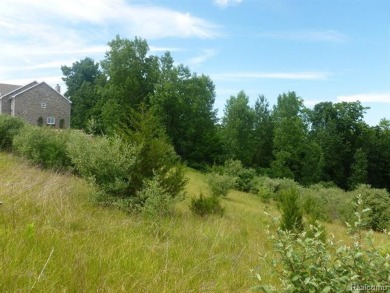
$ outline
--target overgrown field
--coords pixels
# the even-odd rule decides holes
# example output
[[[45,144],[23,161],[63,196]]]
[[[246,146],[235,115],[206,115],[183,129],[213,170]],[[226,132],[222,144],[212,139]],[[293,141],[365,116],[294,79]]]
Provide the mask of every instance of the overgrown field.
[[[260,261],[259,255],[272,251],[272,244],[267,238],[266,231],[269,220],[263,211],[278,215],[277,210],[272,203],[264,204],[258,196],[232,190],[221,202],[226,209],[224,217],[215,216],[201,217],[193,215],[189,209],[190,198],[197,195],[208,188],[203,174],[187,169],[189,181],[186,187],[187,199],[177,205],[174,216],[162,219],[154,219],[128,214],[116,209],[100,207],[93,202],[94,188],[79,177],[40,170],[9,154],[0,153],[0,249],[0,292],[248,292],[257,283],[251,270],[261,273],[263,283],[277,285],[277,279],[270,275],[269,268]],[[327,232],[336,234],[336,239],[347,239],[344,227],[336,224],[326,224]],[[385,239],[381,234],[374,234],[380,245]]]

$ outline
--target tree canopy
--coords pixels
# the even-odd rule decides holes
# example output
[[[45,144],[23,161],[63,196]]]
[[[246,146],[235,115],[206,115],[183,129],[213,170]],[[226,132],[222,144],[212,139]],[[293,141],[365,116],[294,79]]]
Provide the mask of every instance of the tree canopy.
[[[222,163],[229,159],[240,160],[244,166],[256,168],[258,173],[276,177],[285,177],[292,178],[302,184],[307,185],[320,182],[333,182],[338,186],[345,189],[351,189],[362,183],[370,184],[374,187],[390,189],[390,121],[384,118],[377,126],[369,126],[364,121],[364,115],[367,110],[360,102],[344,102],[340,103],[322,102],[309,109],[304,106],[304,100],[294,92],[283,93],[278,96],[276,104],[271,108],[265,97],[260,95],[252,106],[248,95],[243,91],[229,97],[226,102],[223,116],[219,120],[214,105],[216,97],[214,83],[208,75],[194,73],[184,64],[176,64],[169,51],[160,56],[152,55],[146,40],[137,37],[132,41],[118,36],[108,44],[109,48],[104,58],[99,64],[89,57],[76,62],[70,67],[61,66],[67,88],[65,96],[72,100],[72,127],[109,135],[117,134],[133,127],[129,116],[145,111],[154,117],[166,134],[167,143],[172,144],[174,150],[182,160],[195,167]]]

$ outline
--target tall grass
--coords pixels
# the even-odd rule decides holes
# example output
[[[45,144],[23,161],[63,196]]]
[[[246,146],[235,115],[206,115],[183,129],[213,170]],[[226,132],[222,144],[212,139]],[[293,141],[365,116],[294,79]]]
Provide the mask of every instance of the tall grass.
[[[237,292],[247,291],[253,284],[249,270],[257,265],[256,252],[269,249],[264,232],[265,219],[262,215],[261,206],[251,195],[234,193],[226,204],[229,213],[225,218],[211,217],[203,219],[192,215],[188,208],[188,200],[178,206],[174,217],[157,220],[126,214],[118,210],[99,207],[90,200],[95,191],[85,181],[70,175],[58,174],[30,167],[19,159],[0,152],[0,176],[1,180],[0,199],[3,203],[0,208],[0,292],[28,292],[32,289],[36,292]],[[189,178],[195,181],[194,185],[189,184],[188,194],[195,194],[200,174],[189,172]],[[237,207],[247,208],[257,203],[258,209],[251,213],[237,211]]]
[[[267,267],[258,267],[259,262],[258,253],[269,253],[273,246],[267,239],[265,230],[269,220],[264,214],[264,208],[272,214],[278,214],[271,204],[266,206],[256,196],[241,192],[231,191],[223,202],[226,212],[225,217],[213,216],[203,218],[193,215],[188,207],[192,197],[207,191],[204,175],[188,169],[187,199],[177,205],[174,217],[155,219],[128,214],[113,208],[105,208],[95,205],[91,199],[95,192],[94,188],[84,180],[71,175],[55,173],[34,168],[9,154],[0,153],[0,199],[3,203],[0,207],[0,292],[228,292],[249,292],[251,287],[258,283],[251,276],[251,269],[260,270],[265,284],[276,284]],[[327,224],[329,231],[337,231],[342,239],[343,227]]]

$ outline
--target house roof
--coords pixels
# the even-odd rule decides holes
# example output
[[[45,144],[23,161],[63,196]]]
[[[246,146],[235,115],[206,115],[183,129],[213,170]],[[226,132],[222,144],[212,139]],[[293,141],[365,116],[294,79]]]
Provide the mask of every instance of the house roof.
[[[20,85],[16,85],[0,83],[0,97],[5,95],[21,87]]]
[[[2,99],[7,96],[9,96],[11,98],[13,94],[15,94],[26,89],[30,88],[35,85],[38,84],[36,81],[34,81],[28,84],[23,86],[19,86],[19,87],[9,92],[8,93],[1,96],[0,95],[0,99]]]
[[[35,80],[34,82],[29,84],[30,85],[23,86],[26,88],[23,90],[18,92],[13,95],[12,95],[8,98],[10,99],[14,98],[21,94],[26,92],[40,85],[44,85],[48,87],[49,89],[53,91],[58,95],[65,99],[67,102],[71,104],[72,102],[60,93],[58,92],[50,86],[45,82],[37,83]]]

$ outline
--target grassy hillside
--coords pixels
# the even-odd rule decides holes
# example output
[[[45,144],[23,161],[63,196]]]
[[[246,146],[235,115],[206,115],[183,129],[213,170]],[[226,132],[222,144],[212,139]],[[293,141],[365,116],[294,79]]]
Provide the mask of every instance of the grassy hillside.
[[[265,267],[260,267],[259,253],[271,252],[272,248],[265,232],[268,221],[263,210],[277,214],[276,209],[271,205],[266,206],[254,195],[233,191],[222,202],[227,211],[224,217],[215,217],[200,218],[191,214],[188,208],[190,198],[206,191],[207,187],[202,174],[188,169],[187,199],[179,204],[174,217],[161,220],[154,220],[127,214],[117,210],[97,206],[92,201],[94,190],[85,181],[71,175],[58,174],[34,168],[17,158],[0,152],[0,199],[3,203],[0,207],[0,292],[201,292],[247,292],[256,283],[250,272],[251,268],[262,272],[264,283],[276,283]],[[336,238],[344,238],[345,230],[339,225],[327,225],[328,231],[336,234]]]

